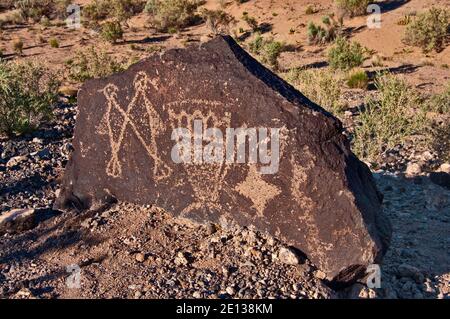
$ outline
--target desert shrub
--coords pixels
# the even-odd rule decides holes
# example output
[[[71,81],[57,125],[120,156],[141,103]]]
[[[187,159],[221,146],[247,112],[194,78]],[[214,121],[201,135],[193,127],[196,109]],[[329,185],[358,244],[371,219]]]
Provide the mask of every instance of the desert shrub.
[[[318,11],[314,6],[310,5],[308,5],[305,10],[305,14],[307,15],[311,15],[317,13]]]
[[[247,23],[247,24],[252,30],[254,32],[258,31],[259,25],[258,20],[257,22],[256,18],[252,17],[247,13],[249,12],[244,12],[242,18],[243,21]]]
[[[309,23],[307,28],[308,42],[315,44],[324,44],[333,41],[337,36],[340,32],[339,24],[335,21],[334,17],[326,16],[322,20],[324,26],[318,25],[312,22]]]
[[[347,83],[348,87],[353,88],[366,89],[368,85],[369,79],[369,78],[366,72],[362,70],[356,70],[348,74]]]
[[[107,18],[110,12],[111,7],[108,1],[102,0],[94,0],[89,4],[84,7],[82,12],[84,20],[92,23],[93,22],[97,22]]]
[[[338,8],[342,10],[347,14],[351,16],[361,15],[365,15],[368,6],[371,1],[369,0],[335,0],[335,2]]]
[[[176,30],[180,30],[198,21],[198,17],[196,13],[197,8],[201,5],[201,2],[189,0],[149,0],[146,5],[145,11],[151,15],[151,22],[156,29],[160,31],[166,32],[170,29]]]
[[[109,14],[110,17],[115,19],[121,22],[123,22],[140,13],[143,11],[146,3],[146,1],[140,0],[112,0],[114,1],[109,0],[110,6],[111,6]]]
[[[41,122],[51,117],[52,107],[57,101],[59,83],[56,76],[46,68],[33,62],[12,62],[8,63],[0,61],[0,102],[0,133],[5,133],[8,135],[24,133],[37,128]]]
[[[445,162],[450,162],[450,120],[447,120],[439,125],[435,125],[432,129],[431,134],[431,146],[434,151],[438,154],[438,158]]]
[[[352,42],[342,37],[338,37],[335,42],[333,47],[329,50],[328,57],[328,61],[331,67],[335,69],[348,70],[352,68],[360,66],[364,60],[364,48],[357,42]]]
[[[16,0],[15,3],[15,7],[20,10],[21,13],[25,18],[29,18],[36,22],[40,21],[42,17],[53,18],[63,18],[67,16],[66,7],[73,1],[69,0]]]
[[[98,25],[100,21],[107,19],[112,19],[121,22],[125,22],[133,16],[143,11],[145,6],[146,2],[145,0],[95,0],[83,8],[83,17],[86,24],[90,26]]]
[[[115,20],[116,21],[108,21],[103,24],[102,23],[101,35],[103,39],[109,42],[114,44],[119,40],[123,38],[123,30],[121,25],[119,21]]]
[[[273,39],[270,39],[266,40],[262,50],[262,62],[268,64],[273,67],[278,67],[278,58],[285,48],[285,44],[284,43],[279,41],[274,41]]]
[[[353,143],[353,147],[356,154],[362,158],[372,160],[376,160],[377,156],[384,151],[404,142],[408,139],[417,134],[425,134],[426,126],[426,119],[424,110],[420,108],[421,102],[420,95],[403,80],[391,74],[379,74],[375,80],[375,85],[378,90],[378,98],[369,98],[364,107],[360,109],[359,124],[355,128]]]
[[[256,54],[260,56],[261,62],[267,64],[271,67],[276,68],[278,67],[278,58],[285,49],[285,44],[282,42],[276,41],[272,38],[266,38],[268,39],[263,38],[260,34],[257,34],[253,41],[249,42],[249,48],[251,52]]]
[[[125,68],[123,63],[118,61],[109,55],[103,50],[96,50],[93,46],[84,50],[77,52],[73,58],[66,62],[68,70],[69,79],[79,82],[83,82],[88,79],[105,77],[124,70]]]
[[[404,15],[404,16],[400,18],[397,20],[397,24],[400,25],[404,26],[410,24],[412,20],[412,16],[410,15]]]
[[[0,29],[2,26],[9,25],[16,25],[23,24],[26,22],[24,18],[20,12],[18,11],[13,11],[9,13],[4,15],[0,20]]]
[[[21,39],[18,39],[14,40],[13,44],[13,48],[14,52],[16,52],[18,54],[22,54],[23,52],[24,44],[22,40]]]
[[[253,40],[249,43],[249,46],[250,52],[257,54],[260,54],[263,46],[264,44],[264,39],[260,34],[256,34],[256,35]]]
[[[10,10],[14,8],[14,6],[15,0],[0,0],[0,11],[6,10]]]
[[[49,41],[49,45],[53,48],[59,48],[59,43],[57,39],[55,38],[51,38]]]
[[[428,110],[434,112],[444,114],[448,114],[450,117],[450,81],[443,93],[431,96],[426,105],[427,109]]]
[[[229,14],[222,10],[212,10],[204,9],[200,12],[203,18],[206,22],[211,31],[215,34],[217,34],[224,31],[228,31],[229,27],[229,26],[234,20],[234,18]]]
[[[285,79],[312,101],[329,111],[335,114],[341,114],[343,111],[345,106],[341,101],[341,94],[342,80],[331,71],[326,69],[301,69],[298,68],[290,70],[287,74],[284,75]]]
[[[433,8],[428,11],[421,14],[407,27],[405,34],[404,41],[408,44],[420,47],[426,52],[434,51],[439,52],[443,50],[447,44],[450,36],[450,25],[449,21],[450,15],[450,10],[447,9]]]

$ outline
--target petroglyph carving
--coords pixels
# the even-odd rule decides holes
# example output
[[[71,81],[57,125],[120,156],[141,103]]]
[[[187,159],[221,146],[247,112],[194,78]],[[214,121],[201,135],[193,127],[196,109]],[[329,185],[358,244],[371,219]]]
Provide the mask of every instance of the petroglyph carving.
[[[274,198],[281,193],[281,190],[277,187],[264,181],[261,176],[257,170],[256,165],[249,165],[248,175],[244,181],[236,186],[235,190],[245,197],[251,200],[253,204],[253,208],[257,211],[257,215],[260,217],[264,217],[264,211],[269,201],[270,201]]]
[[[150,86],[156,89],[154,82],[150,80],[145,72],[138,72],[135,77],[134,82],[134,95],[129,104],[124,107],[119,104],[118,99],[119,90],[117,86],[112,84],[107,84],[102,91],[107,101],[107,108],[98,133],[106,133],[109,137],[111,152],[111,158],[107,165],[106,171],[109,176],[118,177],[122,176],[122,166],[119,157],[119,152],[124,146],[123,142],[125,134],[128,128],[134,133],[150,158],[154,160],[153,171],[153,176],[156,181],[161,180],[168,177],[172,172],[171,168],[164,163],[158,153],[158,146],[156,140],[159,134],[163,132],[164,128],[160,117],[149,98],[147,93]],[[143,107],[145,112],[137,112]]]
[[[191,163],[182,163],[182,165],[193,191],[195,198],[191,204],[184,208],[181,214],[183,216],[196,209],[207,207],[208,209],[219,210],[222,208],[219,201],[222,188],[227,174],[231,166],[224,162],[208,163],[202,163],[202,161],[194,161]],[[213,111],[209,110],[205,112],[198,109],[193,112],[189,113],[183,110],[175,110],[169,107],[168,111],[171,125],[173,129],[181,127],[185,128],[193,132],[194,128],[194,121],[198,120],[202,121],[204,131],[208,128],[225,128],[230,126],[231,122],[231,114],[227,113],[221,117],[217,116]],[[169,106],[180,106],[186,103],[193,104],[198,104],[199,108],[203,105],[213,105],[217,106],[221,104],[213,101],[195,100],[189,100],[170,104]]]

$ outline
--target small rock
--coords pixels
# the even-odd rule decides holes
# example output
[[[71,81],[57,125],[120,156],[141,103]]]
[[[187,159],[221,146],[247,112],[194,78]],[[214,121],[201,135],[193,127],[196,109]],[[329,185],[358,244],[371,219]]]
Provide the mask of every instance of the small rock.
[[[440,172],[441,172],[445,173],[450,174],[450,163],[445,163],[441,165],[437,171]]]
[[[18,231],[23,231],[31,229],[36,225],[35,210],[33,209],[14,209],[0,215],[0,233],[14,233]]]
[[[7,168],[11,168],[16,166],[21,163],[21,162],[26,161],[27,157],[25,156],[14,156],[16,157],[12,157],[6,164]]]
[[[179,266],[184,266],[188,265],[189,261],[188,260],[183,252],[179,252],[175,258],[174,263]]]
[[[137,253],[135,256],[136,261],[140,263],[144,262],[145,260],[146,259],[144,254],[142,253]]]
[[[300,261],[296,253],[290,248],[282,247],[279,251],[278,256],[279,260],[283,263],[290,265],[296,265],[300,263]]]
[[[200,299],[202,297],[200,293],[197,291],[193,293],[193,298],[198,299]]]
[[[217,231],[215,225],[211,223],[210,223],[206,225],[206,231],[207,235],[211,235],[215,233]]]
[[[232,296],[236,293],[234,288],[230,286],[226,288],[226,292],[231,296]]]
[[[422,166],[417,163],[410,163],[407,165],[406,172],[406,176],[411,177],[419,175],[422,173]]]
[[[314,276],[319,279],[322,280],[326,278],[326,274],[323,272],[319,270],[318,270],[314,272]]]

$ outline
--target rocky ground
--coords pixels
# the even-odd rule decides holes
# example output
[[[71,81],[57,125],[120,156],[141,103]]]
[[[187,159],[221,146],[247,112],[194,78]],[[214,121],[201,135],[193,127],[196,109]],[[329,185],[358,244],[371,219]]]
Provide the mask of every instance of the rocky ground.
[[[362,282],[336,292],[321,280],[323,274],[300,254],[267,235],[233,225],[195,225],[173,218],[156,207],[139,207],[125,203],[119,203],[83,214],[67,213],[63,214],[50,210],[58,189],[58,180],[71,152],[71,138],[77,108],[62,101],[56,110],[54,120],[31,135],[0,141],[0,212],[4,214],[15,208],[32,209],[38,223],[36,228],[14,234],[7,233],[0,237],[0,296],[4,298],[69,298],[73,297],[106,298],[307,298],[450,298],[450,292],[450,235],[450,190],[431,181],[427,173],[411,164],[407,175],[399,171],[377,170],[375,175],[379,188],[385,196],[384,207],[391,220],[394,230],[392,243],[382,265],[381,289],[369,289]],[[80,288],[73,288],[71,280],[76,278],[78,266],[80,270]],[[419,154],[418,162],[429,155]]]

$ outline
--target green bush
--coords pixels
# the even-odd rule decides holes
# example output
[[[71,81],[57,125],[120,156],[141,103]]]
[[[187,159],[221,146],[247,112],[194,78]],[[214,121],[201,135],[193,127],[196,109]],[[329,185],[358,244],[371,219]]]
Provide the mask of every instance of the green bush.
[[[345,13],[353,17],[353,16],[362,15],[366,14],[368,5],[372,1],[370,0],[335,0],[335,2],[338,8],[342,9]]]
[[[96,50],[93,46],[82,51],[78,51],[73,58],[68,61],[67,62],[68,73],[69,79],[79,82],[83,82],[88,79],[105,77],[124,70],[125,68],[124,63],[120,62],[108,55],[106,51],[102,50]]]
[[[289,71],[284,77],[290,83],[312,101],[324,108],[330,112],[338,115],[343,112],[345,105],[341,101],[341,88],[343,85],[342,80],[336,76],[335,72],[325,69],[300,69],[296,68]]]
[[[0,61],[0,94],[2,98],[0,100],[0,133],[5,133],[8,135],[25,133],[38,127],[41,122],[50,118],[52,111],[52,107],[57,101],[59,83],[57,79],[57,76],[41,65],[31,62],[12,62],[8,63]]]
[[[106,21],[102,26],[101,35],[103,39],[109,42],[114,44],[119,40],[123,38],[123,30],[121,25],[119,21]]]
[[[378,99],[370,98],[365,105],[360,111],[359,122],[355,129],[354,135],[353,146],[355,153],[362,158],[370,160],[375,160],[384,150],[392,148],[396,145],[403,143],[414,135],[418,134],[422,134],[426,135],[426,118],[424,110],[420,108],[421,102],[420,95],[402,80],[394,75],[390,74],[378,75],[375,81],[375,85],[378,90]]]
[[[348,70],[355,67],[361,66],[364,60],[364,48],[357,42],[352,42],[342,37],[338,37],[335,42],[334,46],[329,50],[328,57],[328,61],[331,67],[335,69]]]
[[[145,0],[94,0],[83,8],[83,18],[87,25],[98,25],[100,21],[104,20],[109,18],[122,23],[128,20],[133,16],[138,14],[143,11],[145,6],[146,2]]]
[[[67,6],[71,4],[72,0],[17,0],[15,3],[15,7],[20,10],[23,17],[31,19],[36,22],[40,21],[42,17],[53,18],[66,18],[67,14],[66,10]]]
[[[59,48],[59,43],[57,39],[55,38],[51,38],[49,41],[49,45],[53,48]]]
[[[433,8],[428,11],[419,15],[413,22],[409,24],[406,30],[404,40],[408,44],[420,47],[426,52],[434,51],[439,52],[443,50],[447,44],[450,37],[450,25],[449,21],[450,15],[450,10],[447,9]]]
[[[242,20],[246,22],[248,26],[252,29],[253,32],[257,32],[259,28],[259,24],[256,18],[249,16],[250,15],[246,12],[244,12],[242,18]]]
[[[324,26],[317,25],[313,22],[309,22],[307,30],[308,41],[313,44],[324,44],[333,41],[337,36],[340,30],[338,23],[334,19],[334,17],[326,16],[322,20]]]
[[[14,39],[13,46],[14,52],[16,52],[16,53],[21,55],[23,52],[24,44],[22,40],[20,39],[16,39],[15,41]]]
[[[318,11],[314,6],[310,5],[308,5],[305,10],[305,14],[307,15],[311,15],[317,13]]]
[[[196,13],[197,9],[202,3],[198,1],[186,0],[149,0],[146,5],[145,11],[151,15],[151,21],[153,26],[159,31],[166,32],[170,30],[180,30],[198,21],[198,16]]]
[[[262,63],[267,64],[271,67],[276,68],[278,67],[278,58],[285,49],[285,45],[283,42],[275,41],[271,38],[265,39],[259,34],[257,34],[253,41],[250,42],[249,45],[250,52],[254,53],[259,55]]]
[[[215,34],[217,34],[221,32],[222,31],[228,31],[229,27],[229,25],[234,21],[234,17],[222,10],[213,10],[203,9],[201,12],[202,17],[206,22],[211,31]]]
[[[111,7],[108,1],[104,0],[94,0],[83,8],[82,15],[83,15],[83,19],[89,23],[95,22],[99,23],[98,22],[105,19],[109,16],[111,8]]]
[[[347,80],[347,84],[349,88],[353,88],[366,89],[368,85],[369,79],[369,78],[366,72],[362,70],[358,70],[351,72],[348,76]]]
[[[428,101],[427,105],[427,110],[438,113],[442,114],[446,114],[450,116],[449,111],[450,113],[450,81],[443,93],[433,95]]]

